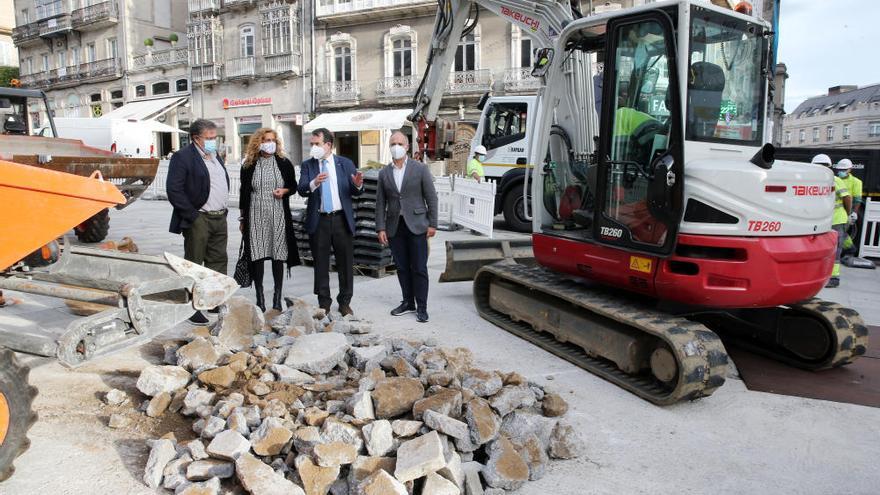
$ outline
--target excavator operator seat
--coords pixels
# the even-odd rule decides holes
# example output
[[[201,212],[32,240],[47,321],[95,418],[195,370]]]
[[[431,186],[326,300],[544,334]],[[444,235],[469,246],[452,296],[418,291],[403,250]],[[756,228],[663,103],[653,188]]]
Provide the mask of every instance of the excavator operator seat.
[[[696,62],[690,65],[688,76],[688,134],[695,138],[713,138],[719,118],[723,93],[726,83],[724,73],[721,67],[715,64],[707,62]]]

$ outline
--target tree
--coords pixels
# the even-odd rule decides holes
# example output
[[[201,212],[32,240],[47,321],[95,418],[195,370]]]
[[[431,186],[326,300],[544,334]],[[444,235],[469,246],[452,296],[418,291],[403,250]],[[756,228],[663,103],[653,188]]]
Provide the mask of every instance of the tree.
[[[4,66],[0,66],[0,87],[10,87],[12,79],[19,79],[19,67]]]

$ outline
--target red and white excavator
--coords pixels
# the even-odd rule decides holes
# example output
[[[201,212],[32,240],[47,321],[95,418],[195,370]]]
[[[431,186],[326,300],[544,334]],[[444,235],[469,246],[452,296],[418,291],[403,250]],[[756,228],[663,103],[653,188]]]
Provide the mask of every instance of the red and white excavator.
[[[487,263],[504,258],[530,258],[507,244],[480,241],[447,244],[447,281],[473,277],[476,308],[484,318],[658,405],[707,396],[724,383],[729,358],[721,340],[744,346],[795,366],[816,370],[845,365],[866,352],[868,330],[855,310],[815,298],[831,273],[836,239],[830,225],[834,199],[832,172],[820,166],[775,160],[773,146],[765,144],[771,33],[768,25],[755,17],[702,1],[670,0],[582,18],[567,0],[440,0],[429,64],[414,104],[413,120],[435,118],[459,39],[468,28],[474,4],[505,18],[528,33],[539,46],[532,74],[543,82],[529,114],[528,172],[522,196],[531,207],[533,263]]]

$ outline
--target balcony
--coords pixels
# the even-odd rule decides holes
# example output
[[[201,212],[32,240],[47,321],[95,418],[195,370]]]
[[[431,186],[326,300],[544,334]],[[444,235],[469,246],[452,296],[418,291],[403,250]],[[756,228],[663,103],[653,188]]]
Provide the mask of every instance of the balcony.
[[[62,0],[57,0],[47,4],[36,6],[34,13],[35,13],[35,20],[38,21],[58,16],[69,13],[65,7],[65,2]]]
[[[70,87],[85,83],[116,79],[122,76],[121,65],[117,59],[105,59],[102,60],[64,67],[22,76],[22,84],[26,87],[46,87],[52,89]]]
[[[536,92],[542,85],[540,79],[532,76],[530,67],[524,67],[522,68],[511,68],[506,70],[504,74],[503,84],[505,92]]]
[[[256,76],[255,63],[255,56],[230,59],[225,62],[225,71],[227,79],[246,78],[252,78]]]
[[[321,0],[316,7],[316,17],[318,21],[331,25],[342,25],[363,20],[362,14],[369,11],[370,22],[387,21],[399,21],[404,18],[409,18],[422,15],[432,15],[436,12],[437,2],[430,0]]]
[[[411,99],[413,97],[421,79],[419,75],[411,75],[407,76],[387,77],[378,81],[377,85],[376,94],[380,102],[387,102],[391,100]]]
[[[264,55],[263,62],[263,72],[269,75],[276,75],[290,72],[299,74],[301,66],[301,55],[298,53],[283,53],[285,54]]]
[[[46,84],[48,73],[46,72],[37,72],[35,73],[22,75],[20,79],[22,86],[26,88],[33,88],[44,87]]]
[[[155,51],[133,57],[132,62],[132,69],[139,70],[166,67],[177,65],[184,65],[188,63],[188,48],[171,48],[173,49]]]
[[[192,67],[192,83],[211,83],[219,81],[221,78],[221,69],[219,65],[216,64],[212,65],[203,65]]]
[[[219,12],[221,0],[188,0],[188,9],[189,13],[200,13]]]
[[[39,35],[43,37],[61,36],[65,35],[72,30],[72,22],[69,15],[65,15],[53,18],[40,22]]]
[[[336,81],[324,83],[319,87],[319,99],[322,106],[329,106],[357,105],[359,99],[360,93],[357,81]]]
[[[95,4],[74,10],[71,14],[71,18],[73,27],[82,31],[103,28],[114,24],[118,22],[118,13],[116,1],[106,1],[104,2]]]
[[[20,47],[25,46],[39,42],[40,29],[39,23],[35,22],[14,28],[12,34],[12,38],[15,45]]]
[[[256,3],[255,0],[223,0],[223,8],[230,10],[242,10],[252,6]]]
[[[488,69],[479,69],[481,70],[461,71],[453,72],[450,77],[447,87],[447,91],[452,94],[482,94],[489,90],[491,85],[491,71]]]

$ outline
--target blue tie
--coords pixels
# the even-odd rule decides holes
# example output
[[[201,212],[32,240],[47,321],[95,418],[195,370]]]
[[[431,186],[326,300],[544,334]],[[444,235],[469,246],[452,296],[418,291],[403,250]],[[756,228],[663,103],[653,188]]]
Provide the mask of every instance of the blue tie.
[[[323,212],[328,213],[333,212],[333,204],[331,186],[329,176],[321,185],[322,206]],[[322,166],[321,173],[328,173],[328,161],[323,158],[321,162]]]

